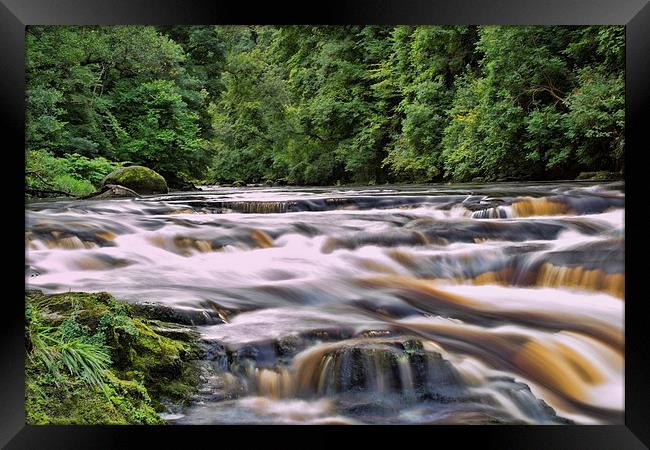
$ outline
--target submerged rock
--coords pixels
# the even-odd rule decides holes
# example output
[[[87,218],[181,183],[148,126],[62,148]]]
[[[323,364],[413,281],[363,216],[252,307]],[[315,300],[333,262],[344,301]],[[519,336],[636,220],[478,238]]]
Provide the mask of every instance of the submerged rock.
[[[102,182],[102,186],[113,184],[125,187],[131,189],[141,195],[154,194],[163,194],[168,192],[167,184],[164,178],[159,174],[151,169],[141,166],[130,166],[120,168],[106,176]]]
[[[512,403],[527,417],[534,420],[539,423],[573,424],[573,420],[558,416],[554,409],[543,400],[536,398],[529,386],[510,377],[504,376],[497,376],[489,378],[489,386],[509,398]]]
[[[509,377],[489,377],[483,385],[475,386],[465,380],[436,344],[411,335],[373,337],[344,338],[333,342],[309,343],[304,336],[293,336],[263,343],[248,344],[234,350],[217,341],[202,341],[203,350],[202,385],[195,399],[197,405],[190,408],[190,415],[199,413],[200,408],[218,408],[216,404],[225,400],[248,397],[281,404],[302,401],[312,402],[325,401],[330,402],[336,413],[368,423],[458,423],[467,418],[468,422],[482,424],[572,423],[558,415],[547,403],[535,397],[528,386]],[[291,355],[290,361],[283,361],[282,354]]]
[[[396,394],[414,399],[418,397],[436,395],[442,397],[455,396],[465,389],[460,377],[451,364],[438,353],[425,349],[422,342],[414,337],[404,336],[402,337],[366,338],[348,340],[317,346],[298,355],[293,365],[296,371],[297,392],[302,395],[328,395],[352,392],[366,392],[374,394]]]

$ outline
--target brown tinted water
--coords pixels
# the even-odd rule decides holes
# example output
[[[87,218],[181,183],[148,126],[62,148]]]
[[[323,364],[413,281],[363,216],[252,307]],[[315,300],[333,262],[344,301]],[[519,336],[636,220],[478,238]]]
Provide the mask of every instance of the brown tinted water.
[[[360,188],[238,188],[204,187],[202,191],[136,199],[87,201],[52,201],[29,204],[26,211],[26,286],[47,292],[106,291],[131,302],[155,302],[169,306],[198,327],[205,353],[202,363],[202,386],[191,407],[170,409],[164,417],[177,424],[247,423],[614,423],[623,422],[624,205],[623,183],[567,182],[563,183],[403,186]]]

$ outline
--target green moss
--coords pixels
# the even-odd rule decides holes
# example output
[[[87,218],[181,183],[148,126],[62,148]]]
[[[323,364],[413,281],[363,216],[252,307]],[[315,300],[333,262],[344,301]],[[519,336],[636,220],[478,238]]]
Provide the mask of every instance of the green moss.
[[[143,374],[143,382],[156,399],[187,403],[189,396],[193,393],[198,382],[198,369],[192,361],[198,358],[199,350],[195,341],[186,342],[159,335],[152,330],[149,321],[141,319],[134,319],[134,323],[138,330],[138,339],[133,345],[134,352],[130,353],[131,359],[130,370],[134,370]]]
[[[106,391],[99,388],[90,386],[67,375],[56,385],[40,378],[38,370],[31,366],[27,371],[26,396],[26,422],[33,425],[54,424],[147,424],[152,425],[165,423],[155,411],[145,388],[137,382],[117,379],[109,370]]]
[[[149,424],[165,423],[155,412],[163,410],[162,402],[186,403],[198,386],[198,370],[196,364],[199,352],[195,334],[187,333],[179,340],[155,333],[155,327],[175,325],[150,320],[136,316],[128,304],[117,301],[108,294],[73,293],[45,295],[37,291],[26,292],[26,338],[27,348],[26,371],[26,410],[28,424]],[[38,348],[49,342],[66,342],[72,339],[110,350],[110,367],[102,372],[102,386],[92,385],[66,371],[64,366],[56,359],[39,358]]]
[[[103,185],[110,184],[117,184],[131,189],[140,194],[153,194],[168,193],[168,188],[165,179],[158,173],[148,168],[141,166],[130,166],[119,168],[105,177],[102,183]]]
[[[608,180],[619,179],[623,176],[619,173],[604,171],[599,171],[597,172],[581,172],[576,179],[581,180],[604,181]]]
[[[423,346],[422,342],[417,340],[406,340],[401,343],[401,345],[407,355],[411,355],[418,352],[422,351],[424,347]]]

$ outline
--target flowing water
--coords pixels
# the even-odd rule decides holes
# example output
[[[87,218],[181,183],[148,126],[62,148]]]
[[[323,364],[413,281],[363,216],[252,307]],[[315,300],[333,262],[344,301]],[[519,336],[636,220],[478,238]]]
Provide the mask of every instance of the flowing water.
[[[29,203],[26,213],[26,286],[47,292],[108,291],[123,300],[146,305],[166,305],[180,322],[196,326],[202,340],[201,389],[189,407],[170,410],[164,417],[177,424],[256,423],[586,423],[622,423],[624,399],[624,183],[563,182],[557,183],[410,186],[365,188],[239,188],[205,187],[200,191],[134,199]]]

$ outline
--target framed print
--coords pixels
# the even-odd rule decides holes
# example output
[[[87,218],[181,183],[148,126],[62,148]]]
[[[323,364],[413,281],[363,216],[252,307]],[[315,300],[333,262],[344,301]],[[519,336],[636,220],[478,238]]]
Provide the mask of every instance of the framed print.
[[[11,294],[5,304],[2,444],[9,448],[122,448],[135,442],[136,434],[168,446],[187,445],[188,437],[212,440],[215,432],[235,445],[251,446],[250,438],[312,437],[352,433],[382,439],[385,433],[413,433],[425,441],[442,432],[455,442],[499,448],[648,448],[648,378],[641,280],[643,227],[630,221],[630,197],[639,204],[643,193],[642,155],[648,98],[649,6],[642,0],[593,5],[586,2],[391,2],[334,2],[305,11],[279,4],[257,8],[225,2],[25,2],[2,0],[0,33],[4,41],[2,85],[4,135],[15,139],[7,152],[7,197],[17,201],[4,218],[24,234],[24,273],[6,276],[11,288],[23,278],[24,303]],[[8,240],[18,253],[19,239]]]

